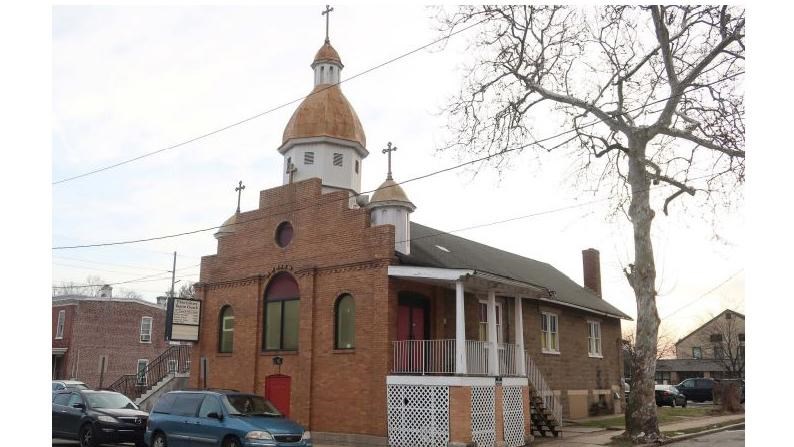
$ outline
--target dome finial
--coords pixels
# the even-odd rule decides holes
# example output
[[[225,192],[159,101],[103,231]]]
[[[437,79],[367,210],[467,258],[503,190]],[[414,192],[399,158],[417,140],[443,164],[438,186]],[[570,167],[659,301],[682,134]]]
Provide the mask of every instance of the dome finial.
[[[397,146],[392,146],[392,142],[388,142],[387,146],[388,147],[384,149],[383,148],[382,153],[387,154],[388,160],[388,165],[387,180],[392,180],[391,157],[391,152],[393,152],[397,150]]]
[[[335,9],[329,6],[331,5],[326,5],[326,9],[320,14],[326,16],[326,30],[325,43],[330,43],[329,36],[329,26],[330,12],[331,12]]]

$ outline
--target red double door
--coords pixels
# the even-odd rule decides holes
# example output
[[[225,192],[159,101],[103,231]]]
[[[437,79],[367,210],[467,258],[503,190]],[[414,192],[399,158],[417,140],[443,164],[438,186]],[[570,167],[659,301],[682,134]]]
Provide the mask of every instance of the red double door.
[[[397,341],[420,340],[427,340],[429,333],[429,305],[427,299],[413,294],[401,294],[398,301]],[[405,343],[397,353],[395,360],[397,369],[404,372],[420,372],[424,370],[425,348],[423,343]]]

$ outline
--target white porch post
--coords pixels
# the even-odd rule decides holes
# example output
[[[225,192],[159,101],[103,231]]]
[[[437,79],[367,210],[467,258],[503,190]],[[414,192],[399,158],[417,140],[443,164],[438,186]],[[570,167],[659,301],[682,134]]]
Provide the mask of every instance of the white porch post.
[[[522,299],[518,294],[515,298],[514,326],[515,328],[515,343],[517,352],[515,353],[516,367],[516,371],[519,376],[525,376],[526,374],[525,354],[524,347],[523,314],[522,305]]]
[[[495,376],[499,376],[498,345],[496,322],[496,312],[495,291],[489,289],[488,293],[487,314],[488,346],[488,357],[489,375]]]
[[[467,357],[465,337],[465,320],[464,297],[464,288],[463,283],[460,279],[455,282],[456,290],[456,333],[456,353],[455,374],[467,374]]]

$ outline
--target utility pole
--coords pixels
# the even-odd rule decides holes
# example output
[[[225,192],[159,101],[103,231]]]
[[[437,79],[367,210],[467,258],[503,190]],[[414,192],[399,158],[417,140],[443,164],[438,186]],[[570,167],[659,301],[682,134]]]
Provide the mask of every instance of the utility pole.
[[[177,253],[175,250],[174,252],[172,272],[172,282],[171,286],[170,297],[174,297],[175,276],[175,272],[176,258]]]

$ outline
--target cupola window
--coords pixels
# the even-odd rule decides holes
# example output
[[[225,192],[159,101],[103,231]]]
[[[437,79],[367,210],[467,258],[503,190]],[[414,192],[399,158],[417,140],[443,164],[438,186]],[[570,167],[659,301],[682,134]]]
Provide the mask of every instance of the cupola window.
[[[343,154],[339,153],[334,153],[333,156],[333,165],[336,166],[343,166]]]
[[[309,165],[313,164],[314,162],[314,152],[305,152],[304,155],[304,164]]]

